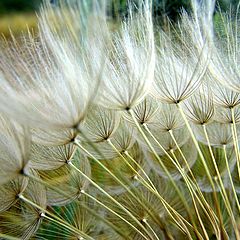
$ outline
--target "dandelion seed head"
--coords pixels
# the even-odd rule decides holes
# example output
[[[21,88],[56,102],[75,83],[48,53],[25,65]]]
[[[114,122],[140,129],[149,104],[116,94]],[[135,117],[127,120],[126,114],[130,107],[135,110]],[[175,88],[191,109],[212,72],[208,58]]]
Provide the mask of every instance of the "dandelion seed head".
[[[208,88],[206,89],[202,90],[196,93],[190,98],[185,102],[184,107],[186,111],[186,113],[188,117],[193,123],[202,125],[205,124],[209,123],[213,118],[214,114],[214,109],[213,98],[211,92],[212,91]]]
[[[231,126],[230,124],[220,123],[214,121],[214,122],[211,123],[207,125],[207,132],[209,136],[209,139],[211,146],[224,146],[222,145],[230,146],[233,144],[233,140],[232,135]],[[201,126],[194,126],[195,133],[197,140],[205,144],[207,144],[207,141],[202,128]]]
[[[30,150],[30,137],[28,129],[27,129],[20,125],[15,122],[11,121],[8,119],[1,117],[0,119],[1,125],[0,130],[1,128],[0,141],[0,153],[1,151],[0,163],[1,167],[0,172],[0,183],[2,184],[7,182],[23,174],[28,162],[28,158]]]
[[[113,38],[109,56],[105,64],[105,69],[103,74],[104,82],[104,88],[99,102],[108,108],[120,110],[128,110],[132,108],[142,101],[147,94],[152,84],[154,71],[155,61],[154,38],[150,6],[146,3],[140,7],[136,16],[134,16],[133,9],[130,10],[130,15],[128,20],[122,24],[121,30]]]
[[[81,131],[83,134],[82,138],[85,139],[84,138],[92,143],[97,143],[105,141],[111,137],[114,133],[118,127],[120,122],[120,116],[118,112],[111,110],[98,106],[92,106],[89,110],[86,120],[83,124],[81,128]]]

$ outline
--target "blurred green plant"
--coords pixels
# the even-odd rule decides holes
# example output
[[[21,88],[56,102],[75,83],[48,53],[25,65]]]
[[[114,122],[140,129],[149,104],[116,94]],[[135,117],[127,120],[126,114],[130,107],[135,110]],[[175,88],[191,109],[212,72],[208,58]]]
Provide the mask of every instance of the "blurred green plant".
[[[0,3],[0,14],[12,12],[21,11],[32,11],[36,10],[42,1],[40,0],[30,0],[32,1],[26,0],[1,0]]]

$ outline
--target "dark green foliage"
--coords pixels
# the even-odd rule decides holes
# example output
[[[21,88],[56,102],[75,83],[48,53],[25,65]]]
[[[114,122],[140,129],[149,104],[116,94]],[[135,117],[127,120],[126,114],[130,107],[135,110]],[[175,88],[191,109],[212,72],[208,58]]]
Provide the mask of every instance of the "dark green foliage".
[[[163,19],[167,17],[168,18],[172,20],[176,21],[179,15],[179,14],[183,8],[188,11],[189,9],[190,11],[190,1],[188,0],[154,0],[153,3],[153,8],[154,16],[157,18]]]
[[[40,0],[1,0],[0,3],[0,13],[7,13],[17,11],[31,11],[36,10],[38,6],[39,6],[42,1]]]
[[[184,9],[188,12],[192,11],[191,10],[191,7],[190,0],[152,0],[153,2],[153,15],[155,19],[156,20],[154,21],[163,26],[166,21],[167,18],[174,22],[176,22],[183,8]],[[133,2],[136,6],[142,1],[132,0],[133,1],[125,0],[112,0],[110,1],[109,2],[109,11],[109,15],[116,19],[118,18],[122,18],[127,17],[127,11],[129,4],[129,2]],[[237,9],[237,7],[239,0],[217,0],[216,9],[217,12],[219,7],[224,12],[229,10],[229,9],[231,5],[232,10]]]

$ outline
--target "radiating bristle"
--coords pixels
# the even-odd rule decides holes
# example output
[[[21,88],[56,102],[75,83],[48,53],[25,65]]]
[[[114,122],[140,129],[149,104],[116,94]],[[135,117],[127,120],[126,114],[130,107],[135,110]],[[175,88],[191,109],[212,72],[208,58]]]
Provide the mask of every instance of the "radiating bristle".
[[[29,158],[30,150],[30,134],[28,129],[18,124],[17,123],[6,118],[1,117],[0,120],[1,125],[0,127],[1,131],[0,136],[0,154],[1,152],[0,161],[1,166],[0,171],[0,185],[7,182],[22,175],[26,169]]]

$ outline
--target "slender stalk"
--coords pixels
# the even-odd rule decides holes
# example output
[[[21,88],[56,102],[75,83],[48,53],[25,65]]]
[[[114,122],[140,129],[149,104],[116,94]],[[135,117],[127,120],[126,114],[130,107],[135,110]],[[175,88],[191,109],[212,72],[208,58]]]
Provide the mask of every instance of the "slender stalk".
[[[19,195],[19,199],[20,199],[30,205],[38,209],[42,212],[43,215],[42,216],[47,219],[57,224],[62,226],[67,229],[84,237],[85,239],[94,240],[94,239],[83,232],[76,228],[64,221],[60,218],[43,208],[25,197],[21,194]],[[48,215],[52,217],[50,217],[46,216]]]
[[[147,219],[143,218],[145,219],[142,219],[143,223],[145,223],[147,227],[151,230],[157,240],[160,240],[157,235],[153,228],[151,226],[148,222]]]
[[[235,200],[235,202],[236,202],[239,213],[240,213],[240,206],[237,194],[235,188],[232,177],[231,172],[229,165],[228,160],[226,149],[226,145],[223,145],[224,156],[226,164],[227,170],[231,185]]]
[[[149,182],[148,184],[143,177],[131,166],[125,158],[118,150],[111,141],[109,138],[107,141],[110,145],[118,154],[126,163],[135,173],[139,178],[140,176],[139,182],[143,185],[149,190],[155,194],[159,197],[160,194],[159,193],[150,179],[146,173],[136,161],[132,158],[128,152],[125,152],[126,155],[138,166],[148,179],[152,186],[149,186]],[[176,220],[169,211],[164,202],[163,204],[168,213],[172,218],[174,221]],[[176,222],[178,226],[179,226],[178,222]],[[162,199],[163,198],[159,199],[162,200]],[[164,201],[165,203],[165,200]]]
[[[11,240],[19,240],[19,238],[10,236],[6,234],[0,233],[0,237],[4,238],[2,239]]]
[[[184,162],[186,165],[188,169],[188,171],[190,170],[191,175],[193,175],[190,167],[185,156],[182,151],[178,143],[177,142],[172,130],[170,130],[168,131],[172,139],[173,139],[174,143],[176,146],[180,154],[184,161]]]
[[[75,139],[75,144],[81,149],[93,160],[99,165],[111,176],[122,186],[129,192],[131,192],[128,186],[127,186],[116,176],[103,164],[96,158],[86,149],[76,140]]]
[[[139,174],[139,172],[134,169],[128,162],[125,158],[116,148],[108,138],[108,141],[109,143],[118,154],[134,172],[136,174],[136,178],[135,179],[137,180],[150,191],[159,197],[159,193],[150,179],[144,170],[144,169],[141,168],[143,173],[147,176],[150,182],[151,186],[150,186],[148,182],[146,182],[144,178]],[[181,225],[179,225],[175,218],[168,209],[168,208],[165,203],[163,203],[164,206],[168,213],[180,228]],[[135,163],[139,166],[141,166],[129,155],[130,154],[125,152],[126,155],[130,157],[133,161]],[[160,200],[162,201],[162,197]],[[165,200],[163,201],[166,202]],[[138,178],[139,176],[139,180]]]
[[[151,132],[147,126],[146,123],[144,126],[146,130],[153,139],[164,152],[166,156],[167,156],[177,169],[183,178],[188,188],[195,206],[195,198],[197,199],[200,205],[211,223],[216,232],[218,232],[217,228],[217,224],[215,215],[211,208],[204,197],[192,172],[190,167],[187,162],[188,169],[194,182],[193,184],[192,181],[185,172],[179,164],[176,158],[175,157],[175,162],[173,159],[168,153],[161,145],[159,142]],[[202,201],[198,198],[197,194],[195,192],[195,187],[201,198],[203,200]],[[207,208],[206,210],[204,206],[203,206],[202,202],[203,201],[206,206]],[[195,197],[193,197],[192,193],[193,193]],[[211,215],[211,216],[209,215],[210,213]]]
[[[134,113],[131,108],[129,111],[129,112],[137,128],[141,134],[148,146],[152,152],[167,175],[174,188],[179,196],[186,210],[195,230],[197,229],[194,219],[192,217],[189,206],[187,204],[185,199],[183,195],[180,191],[176,184],[171,175],[167,169],[153,147],[145,134],[142,129],[134,115]],[[201,239],[201,236],[195,231],[194,231],[198,239]]]
[[[74,169],[82,175],[94,186],[105,195],[110,199],[126,213],[136,222],[138,226],[140,226],[151,238],[151,235],[143,225],[139,222],[137,218],[122,205],[108,193],[96,183],[90,178],[80,170],[71,162],[67,163]],[[147,240],[147,237],[144,235],[138,230],[139,234],[141,234],[142,237]]]
[[[176,145],[178,150],[183,158],[185,164],[186,164],[189,174],[190,173],[192,180],[193,178],[194,184],[194,185],[197,189],[197,190],[205,204],[210,211],[211,208],[204,197],[199,186],[195,177],[191,169],[191,168],[188,163],[185,156],[184,155],[176,140],[176,139],[171,129],[169,132],[173,140]],[[207,212],[207,215],[211,221],[211,219],[210,217]],[[204,207],[203,209],[205,209]]]
[[[203,165],[210,183],[214,192],[216,192],[215,187],[213,181],[211,177],[211,175],[207,166],[206,163],[205,159],[199,145],[197,139],[196,139],[191,127],[183,110],[182,109],[181,105],[179,104],[177,104],[177,106],[186,125],[193,141],[196,148],[198,152]]]
[[[180,229],[182,231],[190,236],[190,232],[189,234],[188,231],[184,230],[185,226],[186,225],[182,223],[184,222],[192,228],[194,227],[184,219],[178,212],[174,210],[160,194],[155,192],[151,189],[149,189],[152,193],[157,194],[158,197],[161,201],[165,209],[169,215]],[[143,182],[139,179],[137,179],[143,186],[147,187],[145,182]],[[180,225],[178,221],[184,225],[182,226]],[[172,210],[173,214],[171,212]]]
[[[83,189],[82,191],[80,192],[90,198],[96,202],[100,205],[102,206],[115,215],[121,219],[130,226],[138,233],[144,238],[147,239],[145,236],[146,235],[143,235],[141,231],[138,230],[140,229],[138,229],[132,224],[119,214],[112,210],[112,209],[108,207],[97,199],[84,191]]]
[[[138,167],[144,175],[150,184],[152,188],[156,191],[157,191],[157,190],[153,183],[146,172],[145,171],[141,166],[128,152],[129,151],[125,151],[124,154]]]
[[[192,139],[200,157],[200,158],[205,170],[210,183],[213,191],[214,201],[217,212],[218,217],[221,230],[221,236],[218,237],[220,237],[227,240],[226,235],[226,231],[224,227],[222,216],[218,200],[216,192],[215,186],[211,177],[211,175],[207,166],[206,163],[204,156],[201,150],[197,140],[190,125],[186,116],[180,104],[178,104],[180,103],[176,104],[181,115],[187,127]]]
[[[240,237],[238,227],[233,214],[230,212],[232,211],[227,208],[229,208],[227,205],[226,207],[228,212],[233,225],[234,233],[235,231],[236,240],[240,240]],[[221,190],[220,192],[221,196],[224,200],[225,197],[223,192]],[[217,183],[217,178],[215,180]],[[230,208],[231,210],[231,206]]]
[[[76,203],[85,209],[93,215],[98,218],[102,221],[106,223],[106,224],[110,226],[117,232],[122,236],[127,239],[128,239],[127,236],[124,235],[121,230],[118,229],[108,221],[104,218],[100,217],[100,215],[95,213],[92,209],[88,209],[90,208],[86,206],[82,202],[76,201],[78,199],[75,199]],[[45,186],[54,190],[60,194],[61,194],[66,197],[71,197],[63,191],[62,191],[58,188],[57,188],[46,182],[34,176],[28,174],[24,175],[32,180],[37,182]]]
[[[127,160],[123,155],[124,154],[121,154],[111,141],[109,138],[107,141],[108,143],[116,152],[123,160],[128,166],[138,177],[144,181],[145,181],[144,179],[139,173]],[[133,161],[134,164],[138,166],[136,167],[140,167],[140,165],[131,157],[129,153],[124,153],[128,156],[130,156],[130,160]],[[150,179],[149,177],[148,177],[149,183],[154,190],[157,191],[154,185]],[[145,176],[148,176],[144,170],[143,168],[142,170],[142,166],[140,170],[143,172]]]
[[[222,181],[221,175],[218,168],[215,157],[212,150],[210,142],[206,128],[206,125],[204,124],[203,123],[202,127],[204,131],[204,134],[208,144],[208,146],[210,153],[214,166],[215,170],[217,174],[218,179],[220,183],[220,192],[223,198],[223,200],[228,212],[233,224],[235,231],[235,233],[238,240],[239,238],[239,234],[237,229],[236,228],[237,225],[231,209],[231,206],[226,192],[225,189],[224,185]]]
[[[189,190],[193,203],[195,211],[197,215],[198,220],[200,224],[201,228],[203,231],[204,235],[206,239],[209,239],[208,234],[202,221],[201,217],[199,213],[195,199],[193,195],[194,189],[192,192],[191,184],[188,180],[188,178],[186,178],[185,176],[183,177],[187,185],[188,184],[190,186]],[[178,162],[178,158],[177,160],[175,153],[174,155],[174,151],[171,151],[172,154],[176,161]]]
[[[84,151],[97,163],[113,177],[116,181],[120,183],[120,185],[122,185],[131,195],[132,196],[140,203],[138,204],[142,204],[139,200],[130,190],[125,184],[120,181],[122,180],[120,180],[108,169],[97,159],[89,152],[79,143],[76,141],[75,140],[75,144],[78,146]],[[186,232],[186,233],[190,235],[190,232],[189,234],[186,226],[184,228]],[[165,201],[165,205],[166,205],[166,201],[161,197],[161,201]],[[180,218],[182,218],[186,221],[183,217]],[[174,209],[171,210],[174,211]],[[168,206],[170,206],[169,204]]]
[[[238,172],[239,180],[240,182],[240,161],[239,148],[237,134],[236,125],[234,112],[234,108],[231,108],[232,122],[231,126],[233,138],[235,153],[236,153],[237,163]]]

